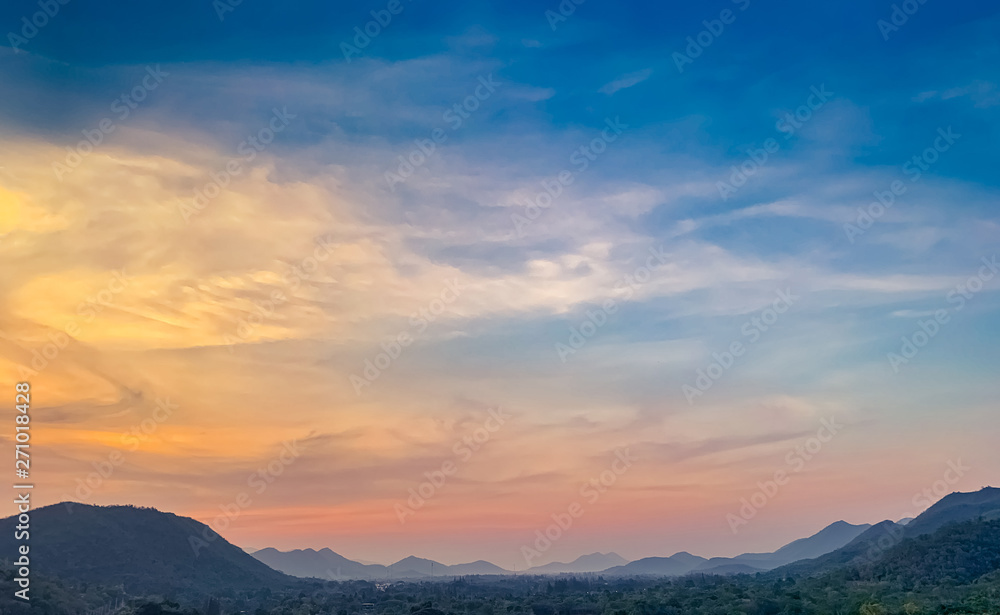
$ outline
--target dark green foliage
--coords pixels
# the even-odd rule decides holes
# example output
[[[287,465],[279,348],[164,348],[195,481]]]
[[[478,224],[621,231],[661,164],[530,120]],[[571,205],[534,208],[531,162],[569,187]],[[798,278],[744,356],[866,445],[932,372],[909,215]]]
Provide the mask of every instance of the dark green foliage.
[[[907,591],[927,587],[968,584],[1000,568],[1000,521],[963,523],[946,526],[936,533],[902,541],[874,562],[857,565],[858,579],[869,582],[886,582]]]
[[[599,574],[554,577],[465,577],[449,581],[375,583],[366,581],[332,582],[293,580],[278,574],[276,584],[255,576],[253,568],[245,568],[243,554],[227,543],[212,565],[218,566],[211,583],[187,587],[185,592],[133,594],[115,615],[466,615],[1000,615],[1000,520],[985,519],[947,524],[931,534],[906,535],[887,525],[889,541],[876,532],[806,566],[789,566],[766,573],[727,576],[696,574],[674,579],[604,577]],[[0,615],[85,615],[89,609],[122,601],[122,562],[78,559],[84,556],[63,530],[55,532],[71,562],[90,561],[90,567],[75,570],[58,580],[33,571],[31,608],[13,602],[9,594],[0,596]],[[177,578],[145,578],[159,570],[155,565],[178,555],[168,549],[160,550],[162,536],[145,539],[143,546],[151,552],[136,554],[137,547],[113,546],[105,550],[126,559],[132,585],[158,587],[177,586]],[[141,521],[170,537],[177,538],[174,516],[151,511],[140,513],[159,515]],[[106,527],[83,516],[82,526],[109,532]],[[116,514],[133,515],[137,509],[112,510]],[[8,567],[0,571],[9,582],[13,572]],[[126,521],[117,531],[134,531]]]
[[[979,521],[948,525],[928,537],[903,538],[873,553],[848,552],[848,562],[818,574],[765,574],[729,576],[693,575],[678,579],[616,578],[588,575],[556,577],[467,577],[448,582],[397,582],[387,586],[368,582],[316,583],[304,591],[255,595],[251,608],[240,608],[256,615],[365,615],[596,615],[1000,615],[1000,521]],[[222,601],[223,613],[238,612],[234,604]]]
[[[38,509],[32,512],[31,547],[32,568],[67,582],[114,585],[121,585],[129,595],[159,595],[172,599],[203,597],[237,589],[280,588],[297,584],[297,580],[271,569],[195,520],[151,509],[128,506],[99,507],[81,504],[58,504]],[[13,530],[17,517],[0,520],[0,553],[14,553],[17,547]]]

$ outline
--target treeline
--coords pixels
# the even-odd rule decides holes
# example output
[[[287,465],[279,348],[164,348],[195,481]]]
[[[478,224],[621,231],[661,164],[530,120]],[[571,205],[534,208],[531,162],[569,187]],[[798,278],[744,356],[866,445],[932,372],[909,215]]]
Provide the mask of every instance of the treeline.
[[[339,582],[302,581],[297,587],[238,591],[223,587],[196,602],[176,596],[132,597],[116,615],[520,615],[1000,615],[1000,520],[981,520],[947,526],[933,534],[902,540],[871,557],[861,558],[830,571],[798,575],[793,567],[755,575],[722,576],[694,575],[678,579],[578,577],[468,577],[448,582],[401,582],[382,584],[361,581]],[[83,615],[118,598],[115,591],[85,584],[71,585],[42,578],[33,580],[32,608],[12,603],[9,596],[0,597],[0,615],[28,613]]]

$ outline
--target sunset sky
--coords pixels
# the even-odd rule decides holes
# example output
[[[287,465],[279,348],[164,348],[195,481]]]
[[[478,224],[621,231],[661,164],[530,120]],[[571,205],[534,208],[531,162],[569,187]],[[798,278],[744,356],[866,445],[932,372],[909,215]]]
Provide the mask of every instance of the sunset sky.
[[[17,0],[0,7],[0,154],[0,379],[13,405],[15,381],[32,383],[35,504],[65,501],[151,506],[211,523],[244,492],[252,500],[218,530],[243,547],[329,548],[348,557],[386,564],[412,554],[452,564],[480,559],[523,570],[522,548],[575,501],[584,512],[535,564],[613,550],[630,559],[686,550],[706,557],[772,549],[839,520],[869,523],[920,513],[913,497],[936,484],[961,492],[1000,483],[997,443],[1000,253],[1000,7],[993,2],[929,0],[892,28],[892,3],[640,2],[482,3],[153,0],[135,6],[73,0],[28,29],[39,3]],[[727,520],[778,471],[790,477],[736,533]],[[399,520],[411,492],[444,467],[453,470],[425,502]],[[814,454],[800,453],[826,420],[839,426]],[[594,502],[580,488],[603,474],[614,481]],[[250,476],[269,465],[281,473],[268,484]]]

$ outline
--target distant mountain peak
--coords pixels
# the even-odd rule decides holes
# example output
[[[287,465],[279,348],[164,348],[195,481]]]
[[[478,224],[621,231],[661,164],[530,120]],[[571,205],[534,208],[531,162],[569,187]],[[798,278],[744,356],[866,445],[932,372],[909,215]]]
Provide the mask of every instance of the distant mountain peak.
[[[596,552],[580,556],[570,562],[563,562],[559,561],[530,568],[526,571],[530,574],[553,574],[599,572],[609,568],[626,564],[628,560],[613,552],[604,553]]]
[[[977,491],[969,492],[952,492],[931,505],[922,513],[906,525],[907,535],[916,535],[929,533],[949,523],[969,520],[1000,511],[1000,488],[985,487]]]

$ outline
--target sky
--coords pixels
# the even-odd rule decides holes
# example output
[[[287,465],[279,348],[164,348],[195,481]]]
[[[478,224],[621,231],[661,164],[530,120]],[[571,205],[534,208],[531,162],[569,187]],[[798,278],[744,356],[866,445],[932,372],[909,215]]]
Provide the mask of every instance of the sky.
[[[485,559],[510,569],[612,550],[629,559],[688,551],[707,557],[774,549],[841,519],[857,524],[912,516],[944,494],[999,484],[996,445],[1000,197],[1000,8],[992,2],[847,2],[813,5],[745,0],[696,3],[516,2],[153,0],[129,7],[95,0],[12,1],[0,11],[0,345],[0,383],[31,383],[34,502],[147,505],[202,520],[234,544],[252,548],[330,548],[348,557],[386,563],[414,554],[450,564]]]

